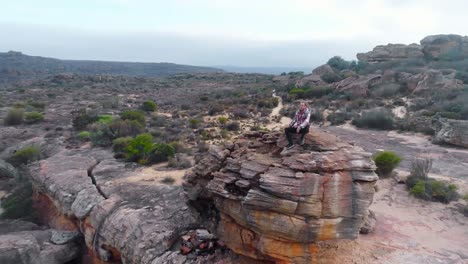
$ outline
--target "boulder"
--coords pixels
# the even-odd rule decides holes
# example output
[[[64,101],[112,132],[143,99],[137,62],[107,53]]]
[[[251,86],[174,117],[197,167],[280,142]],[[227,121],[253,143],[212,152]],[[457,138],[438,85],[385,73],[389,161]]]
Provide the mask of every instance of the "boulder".
[[[382,82],[381,81],[382,75],[370,74],[372,75],[360,76],[358,75],[349,77],[341,81],[331,84],[331,86],[339,91],[345,92],[352,96],[357,97],[366,97],[369,93],[369,88]]]
[[[59,264],[68,263],[72,261],[77,261],[81,257],[82,249],[80,243],[74,239],[65,241],[60,244],[49,243],[53,232],[50,230],[30,230],[28,231],[16,231],[0,235],[0,263],[5,264]]]
[[[468,36],[463,36],[452,34],[448,35],[434,35],[428,36],[421,40],[420,42],[423,47],[423,51],[426,57],[433,59],[454,60],[458,60],[468,58]]]
[[[454,78],[446,75],[443,75],[441,71],[437,70],[428,70],[418,74],[410,76],[406,80],[408,90],[415,94],[421,93],[433,90],[439,90],[458,89],[463,88],[463,81]]]
[[[434,120],[435,135],[432,141],[439,144],[448,144],[460,147],[468,148],[468,121],[462,120],[456,120],[441,118]]]
[[[406,45],[402,44],[390,44],[386,45],[380,45],[375,47],[372,51],[365,53],[358,53],[357,56],[358,60],[369,63],[378,63],[382,62],[403,60],[423,58],[423,48],[421,45],[415,44]]]
[[[198,199],[205,201],[209,196],[219,215],[212,221],[217,221],[217,235],[232,251],[256,260],[271,261],[279,263],[309,263],[315,260],[315,248],[318,241],[341,239],[355,239],[368,218],[368,208],[372,201],[376,182],[378,178],[374,171],[376,167],[369,153],[364,152],[361,148],[342,142],[335,136],[313,129],[306,136],[304,145],[287,150],[283,149],[286,141],[282,133],[266,133],[260,132],[243,136],[234,143],[235,147],[226,155],[218,159],[202,158],[196,166],[213,168],[208,175],[206,171],[197,171],[187,174],[186,192],[192,195],[193,203],[197,203],[197,197],[193,197],[192,188],[200,188],[211,195],[199,195]],[[217,166],[203,162],[217,162]],[[205,156],[211,157],[214,155],[206,152]]]

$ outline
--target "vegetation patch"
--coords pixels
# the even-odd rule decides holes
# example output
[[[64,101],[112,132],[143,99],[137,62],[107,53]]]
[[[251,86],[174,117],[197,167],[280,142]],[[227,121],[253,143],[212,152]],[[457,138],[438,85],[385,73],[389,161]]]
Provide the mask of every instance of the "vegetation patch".
[[[390,130],[394,128],[394,122],[395,122],[393,114],[388,110],[381,108],[376,108],[364,112],[359,116],[353,119],[352,124],[360,128],[366,128],[384,130]]]
[[[399,164],[401,162],[402,158],[394,152],[390,151],[384,151],[377,153],[373,158],[373,159],[377,167],[376,171],[379,176],[384,177],[389,176],[392,172]]]

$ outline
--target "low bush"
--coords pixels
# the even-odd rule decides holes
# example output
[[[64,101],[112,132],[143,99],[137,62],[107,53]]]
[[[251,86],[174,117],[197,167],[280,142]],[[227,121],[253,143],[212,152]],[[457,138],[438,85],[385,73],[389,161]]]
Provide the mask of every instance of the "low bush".
[[[189,124],[190,128],[194,129],[198,128],[198,127],[201,122],[199,119],[195,118],[189,120]]]
[[[110,115],[100,115],[99,117],[98,115],[97,123],[102,124],[109,124],[115,119]]]
[[[219,116],[221,117],[218,117],[218,121],[221,125],[225,125],[228,121],[229,120],[228,117],[223,116]]]
[[[327,116],[327,121],[331,122],[332,125],[340,125],[345,123],[347,119],[348,120],[349,120],[349,116],[348,113],[344,112],[337,111],[332,113]]]
[[[416,197],[424,200],[441,202],[444,203],[448,203],[452,201],[457,200],[459,197],[456,186],[452,184],[448,184],[442,181],[440,181],[430,178],[418,178],[412,175],[408,178],[413,178],[407,182],[407,186],[411,193]]]
[[[82,141],[87,141],[91,139],[91,132],[87,131],[83,131],[79,133],[78,132],[77,138]]]
[[[398,94],[401,88],[401,87],[399,84],[391,83],[388,84],[382,84],[372,89],[372,95],[376,97],[386,98],[391,97],[392,97]]]
[[[343,78],[339,75],[335,73],[326,73],[321,76],[321,78],[322,80],[329,84],[343,80]]]
[[[448,203],[459,198],[459,194],[457,192],[457,187],[452,184],[448,184],[442,181],[438,181],[427,176],[432,166],[432,159],[415,159],[412,163],[411,173],[406,182],[407,187],[414,196],[425,200],[442,202],[444,203]]]
[[[240,123],[235,121],[234,122],[230,122],[226,125],[226,129],[230,131],[239,131],[240,129]]]
[[[28,146],[23,148],[16,151],[12,156],[7,159],[8,162],[15,166],[20,166],[18,165],[26,164],[33,161],[39,160],[41,156],[41,153],[39,147],[35,146]]]
[[[373,159],[377,167],[376,171],[379,176],[384,177],[389,176],[393,170],[394,169],[398,166],[402,159],[400,156],[395,153],[391,151],[383,151],[376,154],[373,158]]]
[[[247,109],[239,107],[235,108],[232,112],[233,116],[237,118],[245,118],[249,117],[249,113]]]
[[[7,196],[2,201],[1,205],[4,210],[1,215],[0,219],[19,219],[28,221],[32,221],[35,217],[32,206],[32,197],[33,191],[31,182],[25,177],[21,177],[16,180],[16,185],[11,194]]]
[[[137,162],[141,164],[147,164],[149,163],[154,150],[153,137],[149,134],[140,134],[130,141],[125,149],[125,157],[128,161]]]
[[[190,168],[192,165],[190,160],[186,155],[182,155],[178,153],[173,157],[169,157],[168,164],[169,167],[181,169]]]
[[[4,119],[4,125],[9,126],[19,125],[23,123],[24,115],[24,110],[21,108],[11,108],[8,112]]]
[[[175,155],[175,150],[173,146],[169,144],[161,143],[159,144],[155,144],[154,149],[152,155],[153,153],[151,160],[157,163],[158,162],[160,162],[169,161],[167,160]]]
[[[72,114],[72,121],[73,127],[77,130],[81,130],[85,129],[88,125],[93,123],[97,121],[99,119],[98,118],[97,114],[91,111],[87,111],[86,109],[78,109],[80,110],[73,111]]]
[[[144,115],[141,111],[135,110],[128,110],[121,113],[121,119],[124,120],[133,120],[138,122],[143,126],[145,126],[145,119]]]
[[[132,140],[134,138],[130,137],[121,137],[112,141],[112,149],[115,154],[116,157],[121,158],[119,157],[124,157],[126,149]]]
[[[157,104],[155,102],[151,101],[145,101],[144,103],[143,101],[142,107],[141,107],[143,111],[150,112],[154,112],[157,108]]]
[[[352,124],[360,128],[367,128],[385,130],[390,130],[394,128],[394,119],[393,114],[389,111],[385,109],[379,108],[375,108],[364,112],[359,116],[353,119]]]
[[[167,176],[163,178],[160,182],[166,184],[171,185],[175,183],[175,179],[174,178],[170,176]]]
[[[30,124],[38,123],[44,120],[44,115],[42,113],[36,112],[27,112],[26,114],[25,112],[24,119],[25,123]]]
[[[323,122],[324,118],[323,119],[322,109],[317,108],[313,108],[311,109],[310,122],[314,122],[319,123]]]

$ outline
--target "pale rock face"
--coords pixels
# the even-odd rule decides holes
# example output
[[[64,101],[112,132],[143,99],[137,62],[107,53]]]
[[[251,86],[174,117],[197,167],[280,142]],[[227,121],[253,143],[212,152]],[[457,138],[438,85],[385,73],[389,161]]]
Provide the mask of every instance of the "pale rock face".
[[[424,55],[422,51],[423,47],[417,44],[403,45],[405,44],[389,44],[387,45],[380,45],[375,47],[372,51],[365,53],[358,53],[357,56],[358,60],[370,63],[374,63],[390,61],[409,59],[423,58]]]
[[[409,91],[411,91],[416,94],[431,90],[439,90],[458,89],[463,87],[463,83],[462,81],[449,76],[443,75],[441,71],[435,70],[428,70],[421,73],[411,76],[406,79],[407,86]]]
[[[332,84],[331,86],[335,89],[339,91],[347,92],[357,97],[367,97],[369,93],[369,88],[374,85],[381,83],[382,75],[372,74],[371,75],[361,76],[352,76],[347,78],[343,80]]]
[[[448,144],[466,148],[468,148],[468,121],[460,120],[456,120],[440,118],[434,122],[435,127],[436,131],[433,140],[434,143]]]
[[[468,36],[463,36],[457,35],[451,34],[453,35],[436,35],[428,36],[421,40],[421,44],[423,47],[423,51],[426,56],[433,59],[461,59],[468,58]]]
[[[297,146],[289,150],[282,150],[287,143],[282,134],[251,133],[236,141],[227,155],[215,157],[212,152],[207,152],[195,167],[192,172],[186,175],[185,189],[195,201],[199,198],[211,198],[220,216],[216,234],[235,252],[259,260],[268,260],[280,263],[312,263],[315,257],[316,242],[335,239],[355,239],[368,217],[368,208],[372,201],[376,182],[378,178],[374,172],[375,166],[369,153],[364,152],[361,148],[344,143],[332,135],[312,130],[306,137],[304,146]]]

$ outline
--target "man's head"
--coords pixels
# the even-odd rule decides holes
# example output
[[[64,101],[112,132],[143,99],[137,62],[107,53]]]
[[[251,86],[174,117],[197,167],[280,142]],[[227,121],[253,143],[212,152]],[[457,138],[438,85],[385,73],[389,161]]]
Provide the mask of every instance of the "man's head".
[[[303,111],[307,109],[307,104],[304,102],[300,102],[299,107],[299,109]]]

